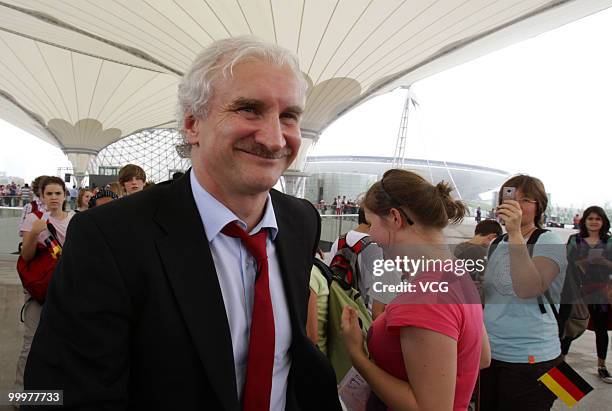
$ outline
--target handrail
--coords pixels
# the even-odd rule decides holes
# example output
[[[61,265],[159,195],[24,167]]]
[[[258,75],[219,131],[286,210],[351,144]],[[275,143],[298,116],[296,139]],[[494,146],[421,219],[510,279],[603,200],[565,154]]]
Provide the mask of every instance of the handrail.
[[[332,224],[335,222],[332,220],[338,220],[338,234],[337,232],[338,238],[343,232],[343,221],[347,220],[351,222],[356,222],[359,214],[320,214],[322,221],[322,225],[328,224]],[[322,235],[323,238],[323,232]]]
[[[30,195],[25,195],[18,194],[20,195],[0,195],[0,206],[15,207],[21,207],[31,200]]]

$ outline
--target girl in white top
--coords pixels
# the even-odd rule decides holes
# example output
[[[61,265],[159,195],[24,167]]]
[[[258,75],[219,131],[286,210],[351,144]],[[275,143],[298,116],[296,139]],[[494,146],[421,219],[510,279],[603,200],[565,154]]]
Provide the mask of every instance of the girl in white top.
[[[28,214],[21,229],[23,236],[23,242],[21,251],[21,255],[24,260],[28,261],[34,258],[38,242],[44,245],[44,240],[50,236],[47,226],[47,220],[55,227],[57,236],[60,243],[64,244],[66,232],[69,223],[74,214],[72,211],[68,212],[63,211],[63,205],[66,198],[66,190],[63,180],[57,177],[48,177],[43,183],[41,188],[42,198],[46,211],[41,219],[33,213]]]
[[[21,255],[24,260],[29,261],[35,257],[38,243],[44,245],[46,239],[52,235],[47,228],[47,220],[55,227],[57,239],[63,245],[65,241],[67,228],[71,219],[74,215],[73,211],[67,212],[63,211],[63,205],[66,198],[66,190],[63,180],[57,177],[46,177],[42,183],[41,190],[41,198],[46,210],[41,219],[34,213],[27,214],[21,228],[21,233],[23,237],[23,242],[21,250]],[[17,364],[15,390],[23,391],[23,378],[25,366],[34,334],[38,326],[41,310],[41,305],[31,297],[25,290],[25,302],[22,312],[24,327],[24,333],[23,344]]]

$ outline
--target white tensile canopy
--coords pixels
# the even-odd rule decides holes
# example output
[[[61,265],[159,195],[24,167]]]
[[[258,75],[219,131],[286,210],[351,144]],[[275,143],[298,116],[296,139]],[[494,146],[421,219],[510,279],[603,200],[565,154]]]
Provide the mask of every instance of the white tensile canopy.
[[[0,0],[0,117],[38,137],[59,147],[69,156],[77,175],[84,173],[90,158],[106,146],[139,130],[175,125],[176,93],[178,80],[200,50],[216,39],[251,34],[286,47],[298,54],[302,69],[311,85],[302,126],[304,140],[300,154],[290,171],[301,172],[309,148],[324,129],[340,115],[371,97],[414,82],[445,69],[612,6],[612,0],[240,0],[72,0]]]

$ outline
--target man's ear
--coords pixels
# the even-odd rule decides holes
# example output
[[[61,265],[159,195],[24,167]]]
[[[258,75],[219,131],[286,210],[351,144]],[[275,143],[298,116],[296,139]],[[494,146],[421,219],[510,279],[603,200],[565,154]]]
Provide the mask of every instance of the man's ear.
[[[188,143],[192,145],[198,144],[199,140],[198,139],[198,126],[200,120],[193,115],[185,115],[183,123],[183,129]]]

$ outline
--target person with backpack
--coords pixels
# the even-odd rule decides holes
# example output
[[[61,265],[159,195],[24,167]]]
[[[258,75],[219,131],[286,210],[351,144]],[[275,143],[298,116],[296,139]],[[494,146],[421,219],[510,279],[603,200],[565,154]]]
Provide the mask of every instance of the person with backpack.
[[[329,359],[334,369],[338,383],[342,380],[351,367],[351,362],[343,340],[341,329],[342,313],[345,306],[349,306],[357,311],[363,332],[367,332],[374,318],[383,312],[386,304],[395,297],[395,293],[387,292],[372,292],[372,285],[376,282],[387,285],[400,283],[400,275],[395,271],[387,272],[379,276],[374,274],[374,262],[384,258],[382,250],[367,233],[369,226],[362,208],[358,213],[358,227],[339,237],[333,244],[326,262],[315,258],[310,280],[310,295],[307,325],[308,336]]]
[[[469,240],[461,243],[456,246],[454,250],[454,254],[457,259],[475,262],[479,260],[483,261],[487,255],[487,250],[491,242],[496,238],[502,235],[502,229],[500,224],[494,220],[485,220],[480,222],[475,226],[474,236]],[[484,265],[476,266],[470,271],[470,275],[478,290],[481,300],[484,305],[484,294],[482,289],[482,285],[484,273]]]
[[[373,243],[370,237],[361,233],[352,246],[348,246],[346,235],[341,236],[333,246],[335,254],[331,260],[329,265],[320,259],[315,258],[310,277],[310,294],[307,327],[308,336],[328,358],[334,370],[339,384],[351,367],[350,359],[343,340],[341,329],[342,313],[345,306],[349,306],[355,309],[359,314],[359,319],[364,333],[366,334],[372,322],[372,315],[364,299],[364,292],[360,291],[362,285],[359,256]],[[366,263],[374,264],[372,259],[365,259]],[[363,215],[361,221],[366,221]],[[362,225],[367,229],[367,223]]]
[[[333,271],[335,266],[344,267],[342,271],[350,271],[352,276],[356,277],[347,279],[360,293],[374,320],[384,311],[386,305],[395,297],[395,293],[378,293],[373,290],[372,285],[378,281],[388,284],[395,284],[400,281],[401,273],[395,272],[386,272],[381,276],[375,276],[373,272],[374,261],[383,259],[383,252],[381,247],[373,241],[369,234],[370,225],[366,219],[363,208],[358,209],[358,226],[336,239],[332,245],[325,262]],[[343,273],[341,277],[345,277],[348,273]]]
[[[363,348],[364,339],[355,310],[347,307],[343,311],[342,327],[346,345],[354,367],[368,383],[373,393],[368,402],[368,409],[452,410],[466,410],[472,394],[480,367],[488,364],[488,343],[482,320],[482,310],[476,288],[468,275],[458,275],[451,267],[448,272],[436,267],[435,261],[455,261],[442,231],[450,222],[458,223],[466,213],[465,204],[450,197],[451,189],[447,183],[441,182],[434,186],[417,174],[406,170],[391,169],[368,190],[363,203],[372,238],[385,249],[386,262],[395,261],[390,254],[413,261],[422,257],[434,262],[430,268],[424,267],[409,273],[410,283],[418,292],[407,291],[399,294],[373,323],[368,334],[367,343],[370,359]],[[446,291],[421,292],[425,285],[448,283]]]
[[[557,308],[550,301],[559,301],[565,278],[566,260],[564,243],[556,233],[541,228],[541,217],[547,207],[548,199],[543,183],[537,178],[526,175],[516,175],[501,186],[497,213],[508,234],[498,238],[491,244],[488,261],[484,277],[485,307],[485,324],[490,338],[492,357],[491,366],[481,372],[481,409],[502,411],[506,410],[539,411],[550,410],[557,397],[538,381],[539,377],[561,362]]]
[[[39,182],[42,201],[46,211],[35,210],[27,215],[21,227],[21,233],[23,237],[23,243],[21,247],[21,258],[27,263],[39,257],[39,253],[51,253],[55,256],[51,260],[56,264],[61,253],[61,247],[64,243],[68,226],[75,212],[66,212],[62,210],[66,199],[66,188],[63,180],[58,177],[47,177]],[[25,367],[34,335],[38,326],[43,303],[38,295],[30,293],[24,290],[25,302],[21,312],[24,325],[24,333],[22,347],[17,364],[15,388],[18,392],[23,390],[23,380]]]
[[[612,241],[610,237],[610,222],[604,210],[598,206],[591,206],[586,209],[578,224],[580,232],[569,237],[567,245],[568,275],[572,274],[576,278],[580,288],[581,296],[588,307],[589,313],[596,336],[597,364],[597,374],[604,383],[612,384],[612,377],[606,368],[606,359],[609,341],[608,332],[608,322],[612,309],[608,295],[609,282],[612,271]],[[566,356],[569,351],[572,339],[564,337],[561,341],[562,356]]]

